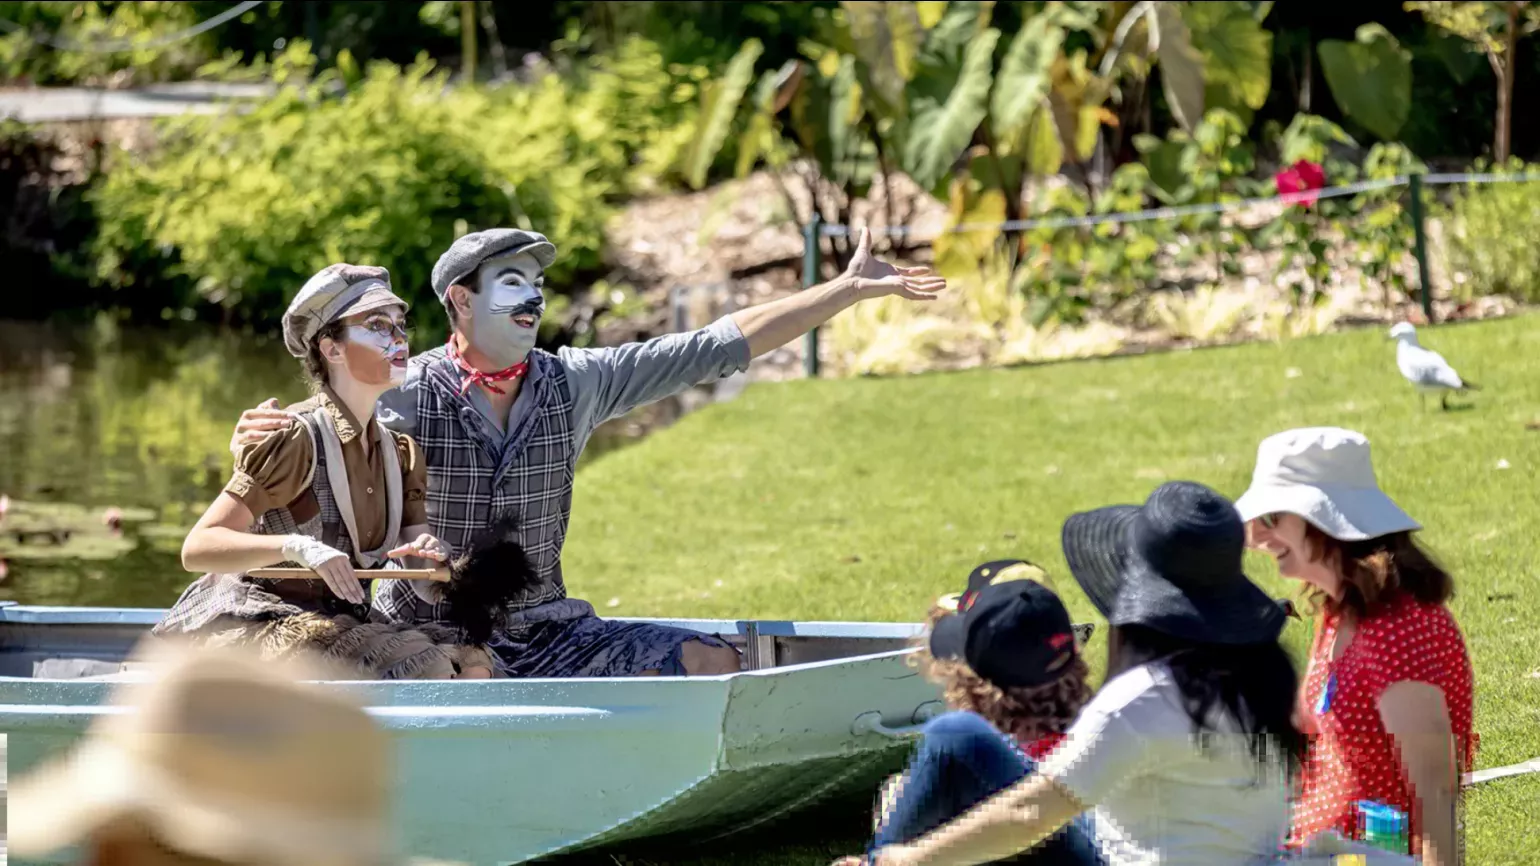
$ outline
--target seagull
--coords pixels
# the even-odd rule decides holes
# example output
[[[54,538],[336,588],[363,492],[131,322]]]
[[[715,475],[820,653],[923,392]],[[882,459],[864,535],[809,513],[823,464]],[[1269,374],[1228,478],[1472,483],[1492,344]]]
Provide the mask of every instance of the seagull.
[[[1420,346],[1413,324],[1403,322],[1396,325],[1389,331],[1389,337],[1397,341],[1397,366],[1402,375],[1416,387],[1425,407],[1426,394],[1437,390],[1441,396],[1441,406],[1445,411],[1449,408],[1447,400],[1450,390],[1461,394],[1468,390],[1481,390],[1478,385],[1464,380],[1439,353]]]

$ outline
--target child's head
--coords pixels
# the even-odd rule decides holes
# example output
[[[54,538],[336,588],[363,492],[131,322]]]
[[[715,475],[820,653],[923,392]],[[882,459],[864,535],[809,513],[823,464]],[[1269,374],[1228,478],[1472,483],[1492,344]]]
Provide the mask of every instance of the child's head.
[[[915,659],[924,676],[941,685],[948,707],[976,712],[1001,730],[1026,741],[1066,730],[1090,697],[1089,670],[1079,653],[1068,612],[1049,586],[1049,579],[1042,569],[1020,559],[987,563],[973,570],[964,593],[941,597],[928,613],[928,628]]]

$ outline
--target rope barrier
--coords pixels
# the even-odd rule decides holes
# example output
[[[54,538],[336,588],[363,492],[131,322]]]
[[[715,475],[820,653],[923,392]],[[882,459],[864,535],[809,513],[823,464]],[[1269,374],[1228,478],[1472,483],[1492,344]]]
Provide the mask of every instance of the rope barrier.
[[[1540,758],[1517,764],[1466,773],[1462,778],[1463,786],[1470,786],[1497,779],[1521,775],[1528,775],[1540,773]]]
[[[139,41],[128,39],[110,40],[94,43],[81,43],[44,36],[28,36],[36,43],[61,50],[84,53],[103,54],[155,48],[191,38],[219,26],[251,9],[263,4],[264,0],[246,0],[234,7],[195,25],[168,35],[145,41]],[[0,19],[0,28],[10,32],[27,32],[25,27],[7,19]]]
[[[997,223],[967,223],[939,228],[936,233],[941,235],[975,231],[1011,232],[1132,223],[1158,219],[1229,212],[1251,207],[1289,204],[1356,195],[1370,191],[1410,187],[1408,212],[1413,231],[1423,313],[1429,323],[1434,321],[1431,278],[1428,263],[1421,190],[1425,184],[1442,185],[1540,181],[1540,175],[1524,173],[1419,173],[1235,201],[1152,208],[1140,211],[1070,217],[1046,217]],[[845,224],[825,224],[817,212],[803,228],[803,287],[815,286],[820,279],[821,251],[820,237],[849,237],[853,228]],[[819,335],[816,326],[805,335],[804,364],[808,377],[819,376]],[[870,228],[875,235],[900,236],[916,233],[913,225]],[[1540,772],[1534,763],[1491,771],[1497,774]]]
[[[1265,205],[1284,205],[1360,194],[1365,192],[1407,186],[1411,180],[1407,175],[1392,178],[1366,181],[1305,191],[1225,202],[1159,207],[1138,211],[1070,217],[1049,217],[993,223],[966,223],[941,228],[938,233],[949,234],[982,231],[1013,232],[1130,223],[1229,212]],[[1457,173],[1422,174],[1421,183],[1434,185],[1540,181],[1539,174]],[[851,234],[851,227],[845,224],[821,223],[819,230],[824,237],[843,237]],[[874,235],[904,236],[917,232],[914,226],[890,226],[870,229]]]
[[[1436,173],[1424,175],[1423,183],[1438,185],[1450,185],[1464,183],[1528,182],[1540,180],[1540,174],[1516,173]]]

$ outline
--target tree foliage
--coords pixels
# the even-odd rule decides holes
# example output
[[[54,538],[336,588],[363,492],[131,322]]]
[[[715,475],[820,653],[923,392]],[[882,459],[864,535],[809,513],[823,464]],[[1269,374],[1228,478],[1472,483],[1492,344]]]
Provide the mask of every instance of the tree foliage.
[[[1320,43],[1318,50],[1325,76],[1337,104],[1347,116],[1382,139],[1393,142],[1409,117],[1411,105],[1411,52],[1405,50],[1385,28],[1374,23],[1358,28],[1355,41],[1325,40]]]
[[[448,88],[446,73],[425,60],[405,69],[383,63],[371,64],[355,85],[334,97],[339,71],[314,72],[315,60],[302,41],[276,63],[289,84],[247,113],[184,116],[163,124],[162,145],[146,158],[118,160],[95,196],[101,222],[97,261],[101,278],[124,289],[143,282],[179,281],[186,287],[185,304],[213,303],[240,317],[272,322],[309,274],[336,260],[387,266],[422,327],[441,326],[443,313],[428,288],[431,265],[459,233],[505,224],[547,233],[559,249],[550,284],[559,296],[600,265],[604,224],[615,202],[645,190],[678,164],[695,109],[694,69],[665,69],[654,45],[634,39],[613,56],[600,56],[571,78],[547,73],[529,85],[494,89]],[[625,110],[637,102],[674,108],[640,113]]]
[[[901,172],[969,218],[1001,209],[1008,220],[1022,216],[1034,179],[1072,168],[1084,175],[1118,117],[1113,109],[1140,89],[1158,66],[1173,114],[1189,129],[1212,104],[1248,114],[1265,102],[1271,71],[1271,38],[1261,25],[1266,3],[1036,3],[1005,5],[991,2],[841,4],[801,46],[801,56],[763,74],[752,99],[740,99],[736,169],[740,177],[761,162],[787,168],[786,148],[804,159],[797,171],[822,219],[845,220],[851,202],[864,194],[874,178]],[[716,139],[717,119],[703,113],[691,166],[698,172]],[[746,95],[750,89],[724,77],[721,93]]]
[[[1511,6],[1519,11],[1517,35],[1527,35],[1540,30],[1540,6],[1530,2],[1511,2],[1504,0],[1497,2],[1471,2],[1464,0],[1410,0],[1404,4],[1406,10],[1418,12],[1432,24],[1460,38],[1472,43],[1486,53],[1501,54],[1507,49],[1508,15]]]
[[[1511,124],[1517,42],[1540,28],[1540,4],[1510,0],[1503,2],[1449,2],[1445,0],[1409,1],[1404,4],[1407,10],[1419,12],[1433,25],[1476,46],[1485,54],[1498,81],[1498,91],[1493,152],[1496,161],[1503,162],[1508,159],[1511,143]]]
[[[13,81],[43,85],[107,81],[108,76],[130,74],[139,80],[160,80],[186,73],[217,56],[216,37],[207,33],[167,45],[152,45],[152,40],[158,35],[187,28],[199,22],[199,3],[154,1],[141,3],[71,2],[28,2],[4,3],[3,16],[8,26],[0,30],[0,81]],[[115,52],[64,50],[58,46],[87,45],[111,41],[143,46]]]

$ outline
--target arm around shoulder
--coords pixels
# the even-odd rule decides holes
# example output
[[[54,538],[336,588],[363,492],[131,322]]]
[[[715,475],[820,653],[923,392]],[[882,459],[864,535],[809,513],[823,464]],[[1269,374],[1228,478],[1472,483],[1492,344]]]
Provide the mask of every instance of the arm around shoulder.
[[[242,501],[255,517],[272,508],[287,505],[308,488],[314,457],[314,445],[308,427],[301,423],[296,423],[288,428],[267,433],[258,441],[241,445],[236,448],[234,471],[224,490]]]

